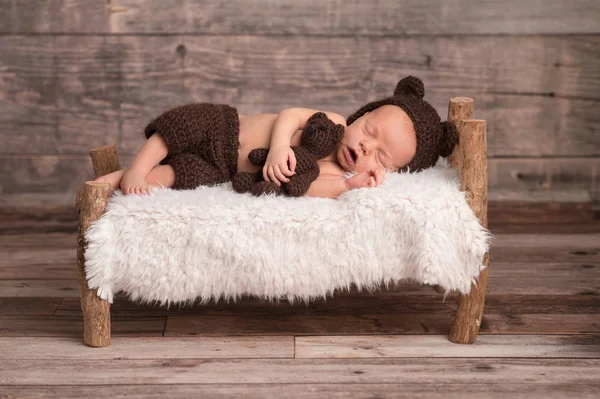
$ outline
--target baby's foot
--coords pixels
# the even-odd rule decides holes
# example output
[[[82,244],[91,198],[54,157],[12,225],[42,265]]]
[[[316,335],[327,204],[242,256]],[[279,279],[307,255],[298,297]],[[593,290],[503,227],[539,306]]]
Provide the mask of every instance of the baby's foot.
[[[145,194],[149,194],[150,190],[149,186],[145,179],[145,174],[131,169],[126,169],[120,184],[120,188],[124,194],[135,194],[140,195]]]

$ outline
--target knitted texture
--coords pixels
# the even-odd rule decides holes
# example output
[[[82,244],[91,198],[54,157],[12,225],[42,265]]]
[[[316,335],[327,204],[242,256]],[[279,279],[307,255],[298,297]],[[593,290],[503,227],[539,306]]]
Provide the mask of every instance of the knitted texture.
[[[320,170],[317,160],[324,158],[335,151],[336,146],[343,136],[344,132],[344,125],[336,124],[327,117],[325,113],[317,112],[310,117],[302,133],[300,146],[292,146],[296,160],[295,174],[289,177],[289,183],[282,182],[281,187],[272,182],[264,180],[262,170],[256,173],[237,173],[232,179],[233,189],[239,193],[249,192],[255,196],[274,193],[280,195],[284,194],[290,196],[299,197],[305,194],[313,181],[319,176]],[[269,150],[265,148],[259,148],[251,151],[248,156],[251,163],[257,166],[264,166]]]
[[[347,125],[351,124],[367,112],[370,112],[384,105],[395,105],[403,109],[413,122],[416,135],[416,154],[409,164],[398,170],[398,172],[410,171],[415,172],[434,166],[440,156],[445,157],[449,156],[458,142],[458,135],[455,126],[448,122],[441,122],[441,118],[433,107],[423,99],[425,92],[423,83],[419,78],[408,76],[399,81],[394,91],[393,96],[369,103],[365,105],[347,118]]]
[[[167,147],[168,155],[159,163],[163,165],[168,164],[173,167],[175,174],[174,189],[192,189],[202,185],[213,185],[228,182],[237,170],[237,165],[239,142],[239,117],[236,109],[227,105],[203,103],[198,103],[180,106],[167,111],[152,121],[144,130],[146,139],[156,133],[160,133]]]

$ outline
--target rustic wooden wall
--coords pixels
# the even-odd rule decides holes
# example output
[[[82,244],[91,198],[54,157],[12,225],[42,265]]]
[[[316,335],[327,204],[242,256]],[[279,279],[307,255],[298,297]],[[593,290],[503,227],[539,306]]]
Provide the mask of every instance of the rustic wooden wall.
[[[192,101],[226,102],[237,106],[242,113],[275,112],[285,106],[312,106],[348,114],[365,102],[391,94],[398,79],[411,73],[424,79],[427,98],[445,118],[448,98],[459,95],[476,98],[476,117],[488,119],[489,190],[586,189],[600,200],[600,63],[600,3],[596,0],[459,0],[450,2],[443,0],[279,0],[0,0],[0,138],[1,196],[3,205],[71,203],[82,182],[92,176],[89,148],[115,142],[125,163],[142,143],[141,131],[150,118],[170,107]]]

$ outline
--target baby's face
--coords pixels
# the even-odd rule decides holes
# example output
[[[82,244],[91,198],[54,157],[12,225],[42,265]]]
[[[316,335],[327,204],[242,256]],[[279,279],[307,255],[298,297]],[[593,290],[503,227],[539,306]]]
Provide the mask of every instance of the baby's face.
[[[346,171],[364,172],[374,168],[379,169],[387,168],[390,172],[394,172],[410,163],[416,154],[416,137],[413,123],[405,112],[399,107],[392,105],[384,105],[371,112],[366,113],[345,129],[345,133],[336,151],[337,160]]]

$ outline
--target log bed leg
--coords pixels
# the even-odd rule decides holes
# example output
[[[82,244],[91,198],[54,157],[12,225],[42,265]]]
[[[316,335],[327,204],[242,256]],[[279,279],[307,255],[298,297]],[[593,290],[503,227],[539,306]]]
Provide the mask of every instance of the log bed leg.
[[[461,191],[467,192],[467,202],[478,218],[483,227],[487,228],[487,190],[488,186],[487,171],[486,121],[482,120],[475,120],[471,119],[473,111],[473,100],[465,97],[457,97],[450,101],[448,120],[452,122],[457,126],[459,134],[459,144],[448,160],[458,171],[461,183]],[[459,295],[457,312],[449,333],[449,340],[455,343],[468,344],[473,343],[476,339],[480,329],[487,285],[488,270],[487,266],[480,274],[477,284],[472,285],[469,295]],[[489,266],[489,253],[485,253],[482,263]]]
[[[84,183],[82,190],[77,194],[76,205],[79,218],[79,223],[77,243],[77,264],[80,299],[84,322],[84,342],[88,345],[94,347],[102,347],[110,345],[110,306],[108,302],[98,297],[95,289],[91,290],[88,286],[85,274],[85,244],[84,235],[91,224],[101,216],[108,202],[110,194],[110,184],[89,181]],[[94,148],[90,153],[96,177],[121,169],[115,145]]]

